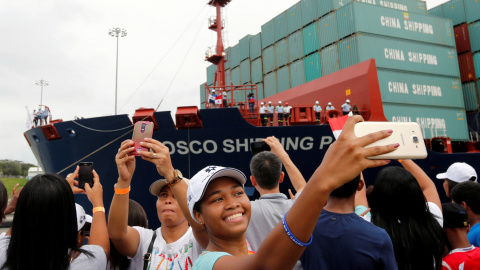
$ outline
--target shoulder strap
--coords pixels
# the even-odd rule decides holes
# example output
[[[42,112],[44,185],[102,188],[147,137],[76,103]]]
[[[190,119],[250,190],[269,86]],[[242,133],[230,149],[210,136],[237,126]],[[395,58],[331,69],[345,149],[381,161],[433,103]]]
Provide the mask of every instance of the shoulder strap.
[[[154,242],[156,238],[156,231],[154,231],[153,234],[151,241],[148,248],[147,253],[145,253],[143,257],[144,263],[143,270],[146,270],[151,259],[151,254],[153,247]]]

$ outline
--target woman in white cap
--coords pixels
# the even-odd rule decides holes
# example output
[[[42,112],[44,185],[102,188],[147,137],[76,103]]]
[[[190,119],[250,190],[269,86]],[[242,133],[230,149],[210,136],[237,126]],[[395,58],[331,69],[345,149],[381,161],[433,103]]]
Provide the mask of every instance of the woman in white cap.
[[[341,135],[336,142],[331,145],[322,162],[308,183],[302,194],[282,220],[283,224],[278,224],[267,237],[255,254],[249,256],[245,234],[251,215],[250,203],[243,186],[246,181],[245,175],[237,169],[218,166],[207,166],[195,175],[189,183],[186,201],[181,202],[184,208],[186,202],[192,219],[204,227],[209,240],[206,249],[194,264],[193,269],[290,269],[294,266],[304,249],[311,242],[311,235],[321,211],[331,191],[339,187],[352,179],[367,167],[373,167],[388,164],[387,160],[372,160],[367,157],[395,151],[398,144],[369,148],[363,147],[390,135],[390,131],[380,131],[358,139],[354,134],[353,129],[356,122],[362,121],[361,117],[355,116],[348,119]],[[145,159],[157,159],[155,163],[160,174],[171,178],[173,173],[172,168],[166,164],[170,163],[168,148],[162,145],[155,148],[153,144],[147,143],[143,146],[154,149],[155,153],[143,153]],[[342,164],[350,164],[347,166],[339,166]]]

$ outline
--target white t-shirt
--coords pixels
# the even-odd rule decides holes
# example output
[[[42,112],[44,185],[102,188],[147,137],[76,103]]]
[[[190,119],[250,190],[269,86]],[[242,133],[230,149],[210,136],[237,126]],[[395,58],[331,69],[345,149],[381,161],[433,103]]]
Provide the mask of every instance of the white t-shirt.
[[[72,270],[105,270],[107,262],[106,254],[101,246],[95,245],[85,245],[80,248],[83,250],[88,251],[93,254],[93,257],[89,257],[82,253],[76,258],[71,262],[69,269]],[[6,236],[0,237],[0,267],[3,266],[7,258],[7,254],[6,254],[11,237],[10,234]],[[39,270],[41,267],[39,265]],[[41,245],[38,247],[41,248]]]
[[[186,233],[179,239],[175,242],[167,244],[163,238],[160,227],[156,231],[156,238],[153,246],[151,260],[149,269],[163,269],[180,270],[191,269],[195,260],[197,259],[203,250],[195,239],[191,228],[190,226]],[[133,228],[139,232],[140,240],[136,255],[131,260],[131,269],[143,270],[143,256],[148,250],[153,234],[153,230],[134,226]]]

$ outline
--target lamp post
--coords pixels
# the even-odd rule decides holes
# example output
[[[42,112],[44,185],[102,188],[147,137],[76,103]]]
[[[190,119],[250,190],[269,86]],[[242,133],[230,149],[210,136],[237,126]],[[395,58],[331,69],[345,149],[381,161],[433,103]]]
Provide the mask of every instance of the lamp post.
[[[117,42],[116,59],[116,73],[115,92],[115,115],[117,115],[117,94],[118,74],[118,55],[119,39],[120,37],[124,37],[128,34],[127,33],[125,29],[121,29],[117,27],[118,28],[113,28],[109,30],[109,35],[110,35],[117,38]]]
[[[40,85],[41,87],[41,100],[40,105],[43,105],[43,102],[42,104],[43,100],[42,101],[43,97],[43,86],[48,86],[49,84],[49,82],[42,79],[38,81],[36,81],[36,85]]]

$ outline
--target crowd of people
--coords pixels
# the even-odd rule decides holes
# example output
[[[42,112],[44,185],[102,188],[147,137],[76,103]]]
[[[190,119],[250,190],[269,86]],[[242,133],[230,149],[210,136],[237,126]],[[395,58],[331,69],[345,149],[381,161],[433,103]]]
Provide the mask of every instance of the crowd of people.
[[[33,119],[33,123],[34,127],[36,127],[49,124],[48,123],[49,119],[51,120],[51,114],[50,110],[48,106],[44,106],[43,105],[39,106],[38,110],[33,110],[33,114],[32,115]],[[42,106],[45,107],[42,110]]]
[[[363,119],[359,116],[349,117],[341,134],[328,150],[308,182],[304,178],[276,137],[263,139],[271,150],[258,153],[251,158],[249,177],[238,169],[213,164],[202,169],[190,179],[183,178],[180,172],[172,164],[168,147],[154,139],[146,139],[141,145],[152,150],[138,152],[139,158],[129,154],[135,149],[132,140],[122,142],[115,156],[118,176],[107,219],[103,199],[103,188],[98,174],[93,170],[94,180],[93,185],[85,184],[85,189],[78,188],[78,168],[66,177],[50,173],[34,176],[8,203],[6,187],[0,182],[0,206],[2,214],[15,212],[11,230],[0,236],[0,269],[242,269],[480,269],[480,188],[475,170],[465,163],[455,163],[436,178],[443,180],[446,193],[453,201],[442,204],[435,184],[420,167],[410,160],[399,160],[401,166],[389,166],[380,170],[372,187],[367,188],[361,172],[365,169],[389,164],[389,160],[370,159],[369,157],[395,151],[399,144],[364,148],[369,144],[390,136],[392,131],[386,130],[359,137],[354,136],[354,125]],[[141,188],[132,181],[137,162],[151,162],[162,179],[152,183],[149,189],[151,195],[157,197],[155,208],[162,227],[149,228],[143,207],[155,207],[151,205],[140,205],[130,199],[130,189]],[[92,205],[92,216],[86,215],[84,209],[75,203],[73,194],[85,193]],[[243,189],[248,180],[261,197],[251,202]],[[289,197],[279,191],[286,173],[295,191],[289,191]]]

